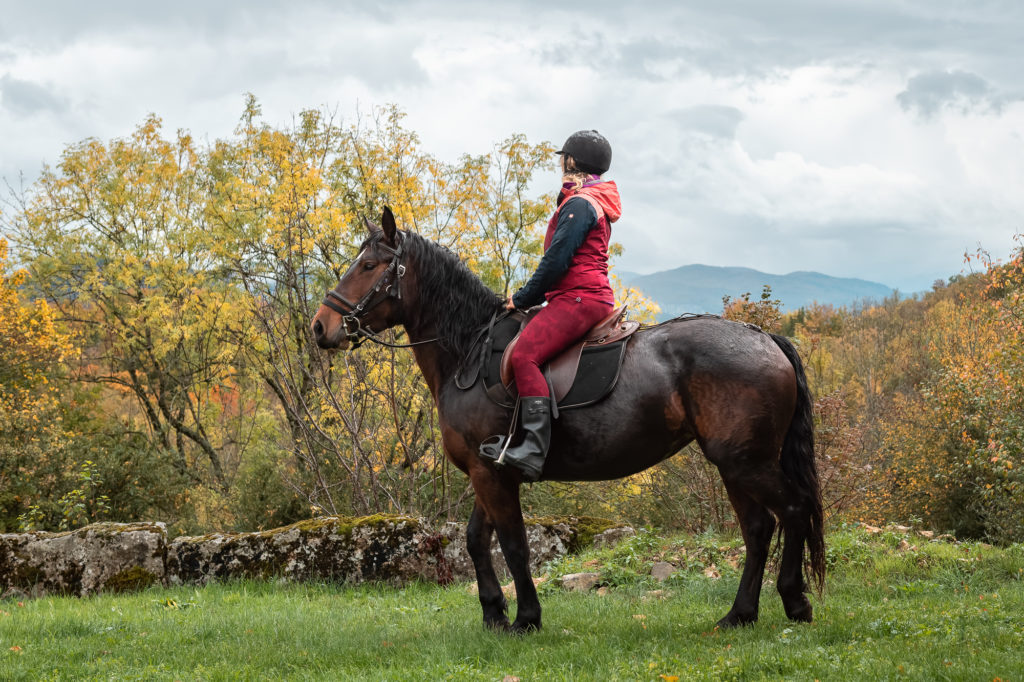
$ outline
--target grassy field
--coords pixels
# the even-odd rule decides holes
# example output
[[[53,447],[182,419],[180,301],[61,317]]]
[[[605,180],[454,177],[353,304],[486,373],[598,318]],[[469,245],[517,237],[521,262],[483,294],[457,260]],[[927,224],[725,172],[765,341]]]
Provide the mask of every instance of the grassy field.
[[[1024,680],[1024,546],[1001,548],[926,538],[912,531],[843,528],[829,535],[830,579],[823,599],[814,598],[816,622],[806,626],[787,621],[773,585],[766,583],[759,624],[738,630],[716,631],[712,625],[729,609],[739,577],[734,564],[741,551],[738,540],[711,536],[663,538],[646,532],[616,548],[568,558],[549,566],[550,577],[583,570],[599,572],[607,589],[584,594],[566,593],[551,580],[541,586],[545,628],[524,638],[483,631],[478,603],[465,583],[444,588],[421,584],[404,587],[239,583],[201,588],[155,589],[129,595],[0,602],[0,679],[232,680],[236,679],[543,680],[837,679]],[[650,578],[650,566],[661,559],[679,566],[677,573],[661,584]]]

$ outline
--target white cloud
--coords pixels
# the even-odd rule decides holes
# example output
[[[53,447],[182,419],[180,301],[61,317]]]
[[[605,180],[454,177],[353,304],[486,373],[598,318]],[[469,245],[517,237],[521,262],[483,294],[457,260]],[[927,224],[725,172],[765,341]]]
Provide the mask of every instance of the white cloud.
[[[608,136],[615,149],[612,173],[623,192],[625,215],[615,235],[627,247],[621,268],[647,272],[692,262],[750,266],[776,273],[811,268],[837,275],[866,277],[913,291],[958,271],[962,252],[980,242],[994,251],[1009,250],[1013,232],[1022,231],[1024,102],[1018,43],[1024,28],[1024,6],[1015,2],[956,3],[937,0],[837,0],[825,4],[811,0],[647,3],[641,5],[595,0],[585,13],[538,0],[515,8],[462,1],[389,4],[184,2],[158,10],[126,2],[42,10],[28,2],[12,7],[0,32],[0,129],[19,131],[0,140],[0,176],[35,175],[43,159],[53,164],[66,144],[88,137],[127,136],[150,111],[164,118],[166,129],[186,128],[202,139],[228,136],[241,113],[244,92],[255,93],[268,120],[281,125],[304,108],[327,106],[349,119],[358,111],[393,101],[405,110],[425,149],[451,161],[463,153],[481,153],[514,132],[557,143],[578,128],[597,128]],[[558,180],[538,177],[538,190]]]

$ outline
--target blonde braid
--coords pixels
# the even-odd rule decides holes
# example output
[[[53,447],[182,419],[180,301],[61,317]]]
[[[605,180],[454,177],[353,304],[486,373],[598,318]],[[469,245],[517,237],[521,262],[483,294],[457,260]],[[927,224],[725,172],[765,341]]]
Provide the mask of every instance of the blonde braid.
[[[574,158],[566,154],[563,156],[562,165],[563,174],[562,179],[563,184],[567,183],[571,184],[571,192],[579,191],[585,183],[591,179],[592,175],[578,168]]]

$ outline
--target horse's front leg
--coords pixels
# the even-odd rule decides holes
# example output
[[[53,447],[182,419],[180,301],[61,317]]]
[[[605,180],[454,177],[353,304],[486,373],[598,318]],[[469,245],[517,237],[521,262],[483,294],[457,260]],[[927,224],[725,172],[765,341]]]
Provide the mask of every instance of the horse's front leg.
[[[478,495],[467,526],[467,548],[475,570],[480,602],[482,607],[484,625],[492,629],[505,630],[510,627],[507,615],[507,603],[503,594],[492,563],[491,544],[494,528],[487,518]]]
[[[506,563],[515,583],[517,602],[517,615],[510,627],[512,632],[519,633],[541,629],[541,608],[529,566],[529,549],[519,496],[519,481],[512,475],[498,473],[482,464],[470,472],[476,495],[476,506],[483,507],[488,523],[495,529]],[[484,585],[480,585],[482,600]]]

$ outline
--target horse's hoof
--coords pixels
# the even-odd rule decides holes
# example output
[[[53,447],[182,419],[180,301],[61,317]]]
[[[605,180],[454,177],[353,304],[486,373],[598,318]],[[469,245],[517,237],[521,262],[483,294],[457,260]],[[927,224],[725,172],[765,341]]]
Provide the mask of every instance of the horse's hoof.
[[[504,619],[484,620],[484,625],[487,630],[498,632],[510,632],[511,626],[507,618]]]
[[[805,596],[801,595],[799,599],[794,601],[792,605],[788,603],[784,603],[785,610],[788,618],[794,621],[811,623],[813,619],[813,608],[810,602]]]
[[[753,625],[757,620],[757,615],[743,615],[731,611],[717,622],[716,627],[722,629],[730,629],[740,627]]]
[[[531,621],[520,622],[518,619],[512,623],[509,630],[512,634],[521,635],[538,631],[541,629],[541,625],[539,621],[535,622]]]

